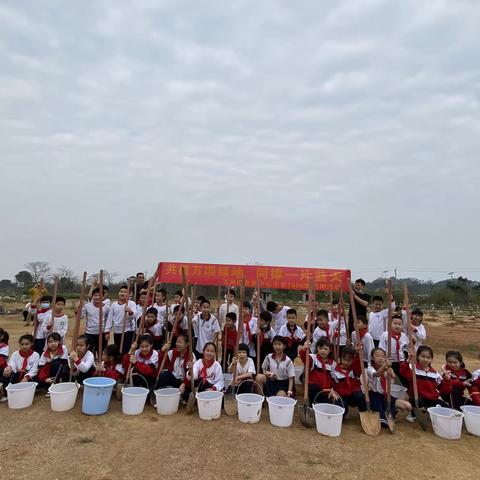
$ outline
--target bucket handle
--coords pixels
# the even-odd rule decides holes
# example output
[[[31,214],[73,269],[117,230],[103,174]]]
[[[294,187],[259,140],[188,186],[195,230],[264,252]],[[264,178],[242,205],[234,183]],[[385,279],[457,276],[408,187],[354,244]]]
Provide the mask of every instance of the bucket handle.
[[[312,406],[312,407],[317,403],[316,401],[318,396],[323,393],[329,393],[334,390],[332,389],[324,389],[320,391],[319,391],[316,395],[313,401]],[[345,408],[345,406],[342,398],[339,394],[339,398],[342,405],[342,408]]]
[[[253,379],[246,379],[241,382],[240,383],[236,388],[237,388],[237,393],[240,388],[241,385],[246,382],[251,382],[257,385],[260,389],[262,393],[262,397],[265,397],[265,395],[262,387],[260,383],[257,381]]]

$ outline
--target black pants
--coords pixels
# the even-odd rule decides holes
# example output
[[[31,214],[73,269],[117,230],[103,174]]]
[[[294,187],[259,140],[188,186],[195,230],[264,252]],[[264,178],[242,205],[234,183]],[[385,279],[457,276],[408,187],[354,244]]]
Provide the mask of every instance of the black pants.
[[[379,344],[380,340],[377,340],[373,339],[373,341],[375,348],[379,348]]]
[[[135,332],[131,331],[126,331],[124,337],[123,351],[119,353],[123,354],[128,353],[130,349],[134,339]],[[120,346],[122,334],[120,333],[114,333],[114,342],[119,348]]]
[[[43,351],[45,350],[46,340],[47,339],[43,338],[41,339],[35,339],[34,342],[34,351],[36,352],[40,355],[42,355]]]
[[[89,346],[89,350],[96,355],[98,351],[99,336],[98,334],[94,334],[86,333],[87,339],[88,337]],[[102,343],[102,348],[104,351],[107,345],[107,338],[106,334],[103,334]]]
[[[183,381],[183,380],[179,379],[174,376],[172,372],[168,371],[162,371],[158,379],[156,386],[157,389],[166,388],[168,387],[179,388]]]
[[[84,380],[93,376],[94,376],[96,370],[94,366],[92,366],[87,372],[83,372],[77,371],[77,372],[74,376],[76,380],[79,384],[83,384]]]
[[[353,407],[357,407],[360,412],[367,411],[365,397],[362,391],[353,392],[350,396],[342,396],[343,405],[345,409],[345,416],[348,412],[349,406]]]
[[[445,407],[449,408],[449,404],[443,400],[444,399],[439,398],[435,400],[427,399],[423,398],[419,398],[419,407],[422,408],[426,409],[432,407],[438,406]],[[415,403],[414,398],[410,398],[410,403],[415,407]],[[414,418],[415,417],[415,413],[413,409],[411,414]]]
[[[49,378],[56,378],[55,383],[67,382],[69,378],[69,374],[70,370],[68,365],[68,361],[65,359],[53,359],[50,365]],[[39,381],[37,377],[38,384],[38,388],[48,388],[51,384],[44,382]]]
[[[464,392],[465,388],[463,386],[462,388],[456,387],[452,387],[452,391],[451,394],[445,394],[441,395],[442,400],[450,405],[452,409],[460,410],[460,407],[464,405],[467,399],[464,396]]]
[[[18,383],[22,380],[23,376],[23,375],[18,372],[12,372],[10,376],[8,377],[2,377],[2,382],[4,389],[8,386],[9,383],[14,384]],[[35,378],[30,380],[31,381],[35,381]],[[3,376],[3,371],[2,374]]]
[[[315,403],[329,403],[331,404],[336,402],[329,398],[329,392],[324,392],[320,393],[321,389],[319,385],[315,384],[308,384],[308,392],[309,402],[311,406]]]
[[[155,386],[156,377],[146,376],[140,374],[134,370],[133,369],[132,376],[132,382],[134,386],[147,388],[151,390],[153,390]]]
[[[377,392],[370,391],[370,399],[372,412],[373,411],[379,412],[381,425],[384,429],[388,427],[386,416],[387,410],[387,403],[385,395],[381,393]],[[391,398],[390,412],[394,417],[396,414],[396,410],[395,406],[396,402],[396,398],[392,397]]]

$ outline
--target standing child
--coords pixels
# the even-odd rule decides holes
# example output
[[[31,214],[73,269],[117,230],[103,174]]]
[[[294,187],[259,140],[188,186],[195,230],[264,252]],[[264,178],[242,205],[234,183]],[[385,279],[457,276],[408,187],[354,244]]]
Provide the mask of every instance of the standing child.
[[[252,306],[250,302],[244,300],[242,312],[243,324],[243,336],[241,342],[248,346],[248,354],[251,358],[255,358],[256,356],[254,341],[254,333],[256,329],[257,320],[252,314]]]
[[[423,312],[420,308],[415,308],[411,313],[411,322],[414,344],[416,349],[426,341],[427,336],[425,327],[423,323]],[[406,325],[404,329],[405,332],[408,332],[408,325]],[[405,319],[407,318],[405,314],[404,324],[406,323]]]
[[[168,318],[168,308],[166,302],[167,292],[163,287],[156,292],[155,297],[155,302],[153,307],[157,309],[158,317],[158,322],[167,330]]]
[[[303,330],[297,324],[297,310],[290,308],[287,312],[287,323],[281,327],[278,334],[284,338],[286,345],[285,353],[290,359],[295,360],[297,356],[298,352],[298,347],[305,336]]]
[[[237,317],[234,312],[229,312],[225,318],[225,324],[223,334],[223,339],[227,356],[225,361],[227,366],[232,362],[234,351],[236,344],[237,334],[236,323]]]
[[[254,385],[253,379],[255,378],[256,372],[254,361],[248,357],[249,347],[246,343],[240,343],[238,349],[238,353],[237,357],[233,357],[232,362],[228,369],[229,373],[233,374],[236,370],[235,383],[233,387],[236,393],[248,393],[253,391]]]
[[[273,347],[272,342],[275,335],[275,331],[271,327],[271,322],[272,318],[271,313],[265,310],[260,313],[259,322],[255,331],[255,334],[253,339],[256,351],[256,355],[260,355],[260,365],[262,365],[264,361],[268,354],[273,353]],[[257,352],[257,336],[261,337],[260,338],[260,352]]]
[[[373,340],[368,330],[368,321],[366,315],[357,315],[357,321],[359,334],[363,347],[363,357],[364,365],[368,366],[371,359],[371,353],[375,347]],[[357,339],[356,331],[352,331],[352,346],[358,351],[359,343]]]
[[[36,318],[34,322],[36,326],[34,334],[35,335],[34,344],[34,350],[40,355],[43,351],[45,347],[45,342],[47,329],[47,325],[51,322],[52,318],[52,314],[51,303],[53,299],[51,295],[46,295],[40,298],[40,308],[36,312]]]
[[[118,346],[114,344],[108,344],[103,353],[101,365],[99,365],[96,370],[96,375],[101,376],[115,380],[118,383],[123,383],[124,379],[125,371],[124,367],[122,365],[122,359],[119,350]]]
[[[164,330],[162,324],[158,320],[158,312],[155,307],[151,307],[146,310],[145,325],[145,333],[151,335],[153,342],[153,349],[158,350],[161,348],[163,339]]]
[[[223,328],[225,324],[227,312],[231,312],[235,313],[237,319],[240,317],[240,313],[239,308],[235,303],[235,290],[231,289],[230,288],[226,296],[226,302],[222,303],[219,308],[219,325]]]
[[[204,345],[201,359],[197,360],[193,365],[193,373],[195,384],[199,392],[211,390],[222,391],[224,387],[224,379],[221,365],[216,359],[216,345],[212,342],[207,342]],[[190,387],[190,371],[184,381],[186,392]],[[189,361],[189,366],[191,365]]]
[[[316,326],[313,331],[311,353],[316,353],[315,346],[319,339],[325,336],[329,340],[331,340],[331,335],[332,331],[330,327],[329,321],[328,310],[321,309],[316,312],[315,322]]]
[[[132,370],[132,378],[134,386],[142,386],[151,389],[155,387],[156,376],[158,365],[158,353],[153,348],[153,340],[150,334],[146,334],[139,337],[138,349],[136,344],[132,343],[131,349],[135,351],[129,356],[129,360]]]
[[[196,350],[197,350],[196,356],[199,358],[202,357],[200,353],[204,348],[207,343],[216,343],[217,337],[220,330],[218,320],[210,312],[210,303],[206,298],[201,305],[201,313],[193,318],[192,322],[197,340]]]
[[[421,345],[416,352],[416,362],[415,366],[419,401],[419,406],[426,409],[438,405],[448,407],[448,404],[440,398],[440,394],[451,394],[451,386],[450,375],[447,371],[440,375],[431,365],[433,358],[433,351],[428,345]],[[403,361],[400,366],[400,371],[402,375],[408,382],[408,391],[410,398],[410,402],[413,403],[413,376],[411,366],[408,361]],[[406,420],[411,422],[415,421],[414,411]],[[409,358],[415,358],[415,354],[413,350],[409,350]]]
[[[347,345],[347,328],[346,321],[343,316],[340,315],[339,306],[339,302],[335,300],[332,304],[332,309],[329,315],[329,324],[331,332],[330,339],[332,343],[338,341],[341,350]],[[337,341],[337,337],[341,337],[338,339]]]
[[[262,386],[266,396],[293,396],[294,392],[293,390],[294,386],[295,374],[293,362],[285,353],[286,343],[284,337],[277,335],[273,339],[273,345],[274,353],[268,354],[262,365],[263,374],[259,374],[256,379]]]
[[[369,386],[371,406],[372,410],[379,412],[381,424],[381,427],[388,428],[388,424],[386,416],[387,408],[386,394],[387,390],[387,382],[392,383],[395,379],[395,373],[391,367],[392,363],[391,360],[386,358],[386,354],[384,350],[380,348],[374,348],[371,353],[370,365],[367,369],[367,374]],[[411,412],[413,406],[407,401],[399,399],[391,396],[391,413],[394,418],[398,409],[407,412]]]
[[[271,314],[273,323],[272,327],[275,331],[278,336],[280,333],[280,328],[287,323],[287,311],[290,310],[290,307],[284,305],[280,305],[270,300],[267,304],[267,309]]]
[[[80,335],[77,340],[76,349],[70,353],[70,358],[72,362],[72,373],[78,383],[83,384],[84,380],[95,375],[94,357],[93,353],[89,349],[89,343],[87,335]]]
[[[406,380],[400,375],[400,363],[405,361],[405,352],[408,348],[409,342],[408,336],[403,331],[403,322],[401,314],[393,314],[391,321],[391,355],[389,360],[391,361],[393,371],[400,379],[402,383],[406,385]],[[384,352],[388,352],[388,330],[381,335],[379,346]]]
[[[388,312],[388,308],[386,309],[383,308],[383,298],[380,296],[373,296],[373,311],[369,313],[368,320],[368,330],[373,339],[375,347],[379,347],[380,339],[383,333],[387,330]],[[392,305],[392,312],[395,308],[395,303],[391,297],[389,300]]]
[[[47,337],[51,332],[55,332],[59,333],[61,338],[61,342],[63,343],[68,329],[68,316],[64,312],[66,301],[64,297],[58,296],[56,298],[55,305],[53,305],[53,320],[52,317],[48,323],[47,322],[45,333]]]
[[[107,321],[109,325],[113,325],[114,333],[114,343],[118,346],[120,346],[124,320],[125,322],[125,329],[123,349],[122,354],[129,352],[131,347],[136,329],[136,318],[135,320],[136,304],[128,298],[128,286],[123,286],[119,289],[118,296],[118,300],[111,304]],[[127,316],[125,319],[125,312]]]
[[[466,388],[470,386],[470,382],[472,375],[466,368],[461,353],[457,351],[451,350],[446,352],[446,363],[443,367],[444,371],[449,373],[451,380],[451,385],[452,389],[450,394],[442,394],[442,398],[445,402],[449,403],[452,408],[459,410],[461,405],[462,407],[467,400],[464,395]]]
[[[13,353],[3,373],[2,383],[4,391],[9,382],[13,384],[28,382],[34,380],[38,372],[39,354],[33,350],[34,340],[33,336],[29,334],[25,335],[22,335],[19,340],[19,349]],[[3,397],[0,401],[6,401],[8,397]]]
[[[69,377],[68,352],[67,349],[62,343],[62,338],[58,332],[53,332],[48,335],[46,348],[39,360],[38,378],[39,388],[48,388],[52,383],[67,382]]]

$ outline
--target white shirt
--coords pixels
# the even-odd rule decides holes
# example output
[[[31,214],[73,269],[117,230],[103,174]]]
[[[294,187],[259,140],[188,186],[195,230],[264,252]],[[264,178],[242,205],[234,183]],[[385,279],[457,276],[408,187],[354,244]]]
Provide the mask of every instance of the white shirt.
[[[148,358],[144,358],[141,354],[141,350],[137,348],[134,355],[137,361],[137,363],[140,363],[148,365],[153,365],[158,368],[158,361],[159,357],[157,351],[152,349],[151,354]]]
[[[66,346],[62,345],[62,354],[59,356],[56,355],[53,357],[57,359],[68,360],[68,351]],[[51,360],[51,359],[50,355],[45,355],[45,351],[40,357],[38,365],[43,366],[47,364],[47,360]]]
[[[222,304],[221,303],[219,310],[219,325],[223,326],[225,325],[227,310],[227,303],[226,302]],[[232,304],[228,304],[228,313],[234,312],[237,317],[237,321],[239,318],[239,307],[234,303],[230,303]]]
[[[224,379],[221,365],[218,361],[214,361],[211,367],[207,368],[206,372],[207,376],[206,381],[213,385],[217,391],[223,390],[224,386]],[[204,360],[200,359],[195,362],[193,366],[193,370],[194,380],[197,380],[201,378],[201,372],[203,368],[203,361]]]
[[[36,336],[35,334],[36,339],[45,339],[46,337],[47,327],[48,323],[52,320],[52,310],[50,309],[42,313],[38,313],[37,316],[37,323]]]
[[[421,324],[417,326],[412,325],[412,330],[413,336],[415,340],[415,350],[425,342],[427,336],[425,327],[422,322],[422,324]]]
[[[379,312],[370,312],[368,318],[368,331],[371,335],[374,340],[380,340],[381,334],[387,330],[388,314],[388,309],[385,309]],[[392,306],[392,312],[395,308],[395,304],[393,301]]]
[[[373,366],[369,365],[366,372],[368,381],[369,389],[374,392],[382,394],[386,393],[383,388],[382,381],[380,376],[376,376],[376,370]],[[386,372],[384,372],[384,375],[386,375]],[[391,383],[391,379],[389,379],[390,381]]]
[[[186,365],[183,356],[184,355],[175,357],[175,361],[172,367],[172,373],[176,378],[180,380],[184,380],[185,378]],[[167,353],[170,365],[173,357],[173,350],[169,350]],[[196,361],[195,355],[192,352],[193,362],[194,364]]]
[[[9,353],[9,346],[6,344],[0,344],[0,356],[2,356],[8,359]]]
[[[193,326],[195,334],[197,338],[197,344],[196,348],[197,352],[202,352],[205,344],[214,340],[214,336],[220,331],[218,320],[211,314],[208,320],[204,320],[200,314],[194,317],[192,321]]]
[[[73,363],[73,371],[77,373],[79,372],[86,373],[89,371],[94,364],[94,357],[93,353],[89,350],[87,350],[84,356]]]
[[[81,313],[81,318],[86,320],[86,333],[94,335],[98,335],[99,331],[99,307],[96,307],[93,302],[89,302],[83,305]],[[103,316],[102,326],[103,332],[110,332],[112,324],[108,317],[110,307],[106,305],[102,307],[102,318]]]
[[[396,341],[392,336],[391,341],[391,356],[390,358],[392,362],[400,362],[405,360],[404,350],[408,349],[409,342],[408,338],[406,334],[402,332],[399,339],[400,347],[397,353],[397,345]],[[380,339],[379,346],[381,348],[386,352],[388,351],[388,331],[383,333]]]
[[[136,303],[129,299],[128,303],[128,307],[133,313],[131,314],[127,314],[126,319],[125,317],[125,311],[126,303],[119,304],[118,301],[113,302],[111,305],[108,316],[108,322],[113,324],[114,333],[118,334],[122,333],[124,319],[125,318],[125,332],[132,331],[136,331]]]
[[[286,324],[281,327],[279,333],[277,334],[285,338],[293,338],[293,339],[301,341],[305,336],[305,335],[301,327],[297,325],[295,326],[295,330],[292,332],[288,329],[288,325]]]
[[[318,341],[321,337],[327,337],[327,332],[319,327],[316,327],[314,331],[313,332],[311,344],[312,342],[312,344],[310,349],[311,353],[316,353],[316,345]]]
[[[274,329],[278,334],[279,332],[281,327],[287,323],[287,314],[286,312],[291,308],[287,306],[283,306],[280,311],[276,313],[272,312],[271,311],[272,319],[272,325]]]
[[[247,357],[247,361],[245,365],[243,366],[238,362],[237,361],[236,374],[237,376],[249,373],[252,373],[254,376],[256,372],[254,361],[251,358]]]
[[[283,359],[279,361],[274,357],[276,353],[272,353],[267,355],[262,365],[262,368],[264,372],[268,371],[276,375],[276,380],[285,380],[295,376],[294,366],[292,361],[289,357],[285,355]]]
[[[362,337],[363,351],[363,358],[369,366],[371,363],[371,352],[375,347],[372,336],[368,332]],[[354,347],[358,346],[357,338],[355,330],[352,333],[352,343]]]
[[[54,317],[54,321],[52,326],[50,329],[46,328],[45,335],[46,338],[50,333],[55,332],[59,333],[62,338],[62,342],[63,341],[66,335],[68,328],[68,316],[65,314],[59,316],[55,315]]]
[[[38,372],[39,355],[37,352],[33,352],[27,359],[27,364],[25,370],[25,375],[28,375],[31,381],[37,374]],[[11,368],[13,373],[18,373],[22,368],[24,362],[24,358],[20,355],[19,351],[15,351],[8,362],[8,366]]]
[[[333,341],[335,337],[334,336],[334,332],[337,330],[339,321],[340,321],[340,342],[339,342],[341,346],[345,346],[346,344],[347,339],[346,330],[346,325],[344,320],[341,316],[340,319],[334,319],[329,321],[330,330],[331,334],[331,340]],[[329,318],[331,318],[331,316],[329,313]]]
[[[240,343],[244,343],[248,345],[249,349],[248,355],[254,357],[256,356],[255,345],[253,337],[256,333],[257,323],[257,319],[253,316],[248,322],[248,324],[252,338],[250,341],[248,333],[245,322],[242,330],[243,336],[242,334],[242,339]]]

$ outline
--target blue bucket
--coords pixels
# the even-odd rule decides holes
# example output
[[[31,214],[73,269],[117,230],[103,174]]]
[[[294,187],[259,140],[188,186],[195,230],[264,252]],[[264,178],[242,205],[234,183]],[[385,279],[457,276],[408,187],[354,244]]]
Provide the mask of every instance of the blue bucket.
[[[89,415],[101,415],[107,413],[114,385],[116,384],[115,380],[103,377],[93,377],[84,380],[83,385],[84,390],[83,395],[82,413]]]

